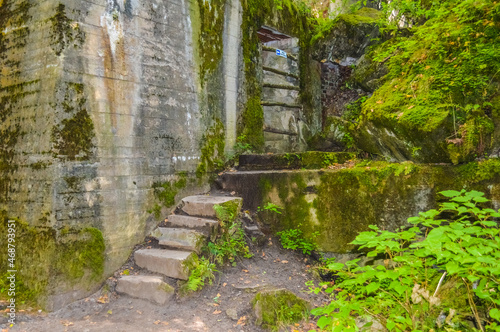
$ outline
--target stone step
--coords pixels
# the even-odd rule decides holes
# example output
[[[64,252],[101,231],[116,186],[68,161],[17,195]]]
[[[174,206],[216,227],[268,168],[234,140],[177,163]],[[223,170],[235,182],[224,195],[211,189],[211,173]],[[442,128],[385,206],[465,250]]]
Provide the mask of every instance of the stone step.
[[[196,256],[196,252],[191,252],[175,250],[159,249],[142,249],[134,252],[134,258],[137,265],[150,271],[162,274],[166,276],[178,279],[187,280],[189,276],[189,270],[185,265],[186,262]]]
[[[195,217],[182,215],[169,215],[168,218],[167,226],[172,227],[186,228],[199,230],[201,232],[208,235],[214,229],[218,226],[218,221],[199,217]]]
[[[242,199],[239,197],[213,196],[203,196],[200,195],[196,196],[189,196],[182,199],[182,210],[189,215],[192,216],[209,217],[216,218],[216,214],[214,209],[214,205],[218,205],[230,202],[235,202],[238,206],[237,212],[241,207],[242,203]]]
[[[174,294],[174,288],[163,281],[161,276],[151,276],[135,275],[133,276],[122,276],[117,282],[116,291],[119,293],[125,294],[132,297],[148,300],[160,305],[163,305],[172,299]]]
[[[310,152],[278,154],[259,154],[239,155],[239,165],[238,169],[243,171],[252,170],[292,169],[299,169],[303,168],[308,169],[316,169],[323,168],[335,163],[341,164],[355,157],[354,153],[340,152],[331,152],[309,151]]]
[[[206,235],[199,232],[195,230],[182,228],[174,228],[158,227],[152,232],[151,236],[157,239],[160,245],[166,246],[177,249],[190,251],[194,251],[199,254],[201,249],[206,241]]]

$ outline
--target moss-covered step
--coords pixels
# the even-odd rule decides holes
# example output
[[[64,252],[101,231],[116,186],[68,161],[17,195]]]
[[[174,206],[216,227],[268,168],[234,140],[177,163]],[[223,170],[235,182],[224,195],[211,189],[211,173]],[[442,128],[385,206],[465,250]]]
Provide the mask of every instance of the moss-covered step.
[[[171,228],[159,227],[152,232],[152,236],[158,240],[160,245],[172,248],[181,250],[194,251],[200,253],[202,247],[206,241],[206,235],[195,230],[190,229],[178,228]]]
[[[216,218],[216,213],[214,209],[214,205],[229,205],[234,204],[238,211],[242,204],[242,198],[238,197],[216,196],[212,196],[199,195],[195,196],[189,196],[182,199],[181,205],[182,211],[191,216],[209,217]]]
[[[187,280],[189,276],[189,270],[187,267],[189,260],[194,259],[197,257],[196,253],[192,252],[174,250],[158,249],[142,249],[134,252],[134,259],[137,265],[150,271],[162,274],[169,277],[178,279]]]
[[[174,288],[163,281],[163,277],[155,276],[136,275],[132,276],[122,276],[117,282],[116,290],[118,293],[125,294],[132,297],[148,300],[157,304],[163,305],[171,300],[174,294]]]
[[[166,226],[176,228],[174,227],[183,228],[194,229],[204,234],[210,234],[212,230],[218,226],[218,221],[211,219],[181,215],[168,215]]]
[[[275,154],[256,154],[240,155],[239,160],[239,170],[260,170],[293,169],[318,169],[326,167],[336,163],[340,164],[354,158],[356,154],[344,152],[330,152],[308,151],[310,152]]]

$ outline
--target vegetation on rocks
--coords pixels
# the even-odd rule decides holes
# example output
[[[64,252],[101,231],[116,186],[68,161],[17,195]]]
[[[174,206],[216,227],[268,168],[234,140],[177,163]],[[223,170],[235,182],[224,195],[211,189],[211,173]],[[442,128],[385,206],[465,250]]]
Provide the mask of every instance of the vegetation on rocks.
[[[500,54],[498,50],[500,43],[500,3],[492,0],[479,0],[422,2],[407,0],[401,0],[382,5],[384,16],[383,22],[385,35],[392,37],[378,48],[373,57],[374,61],[387,64],[388,71],[383,84],[363,103],[359,126],[353,129],[366,133],[356,135],[361,148],[378,153],[382,151],[369,142],[371,136],[365,131],[376,132],[382,143],[397,146],[403,158],[427,162],[449,162],[460,163],[488,153],[499,144],[494,135],[500,107],[498,100],[500,64]],[[385,151],[386,156],[395,157],[392,153]]]
[[[457,331],[462,330],[500,331],[500,269],[498,265],[500,257],[500,234],[497,220],[500,216],[499,212],[487,207],[488,200],[483,193],[475,191],[457,191],[449,190],[440,193],[448,199],[437,209],[432,209],[408,219],[409,225],[394,232],[385,231],[370,225],[371,231],[360,233],[352,243],[370,251],[365,255],[374,259],[376,264],[363,266],[358,263],[360,259],[351,260],[346,263],[329,263],[327,267],[338,275],[336,284],[326,283],[324,291],[334,298],[329,304],[312,310],[313,315],[320,316],[317,326],[333,331],[354,331],[367,328],[375,323],[393,331]],[[317,294],[323,288],[313,288]]]

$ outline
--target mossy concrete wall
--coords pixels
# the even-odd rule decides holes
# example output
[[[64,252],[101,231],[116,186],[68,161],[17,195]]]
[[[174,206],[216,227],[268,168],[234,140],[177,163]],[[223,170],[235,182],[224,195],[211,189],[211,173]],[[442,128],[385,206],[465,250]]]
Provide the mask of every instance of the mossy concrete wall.
[[[349,244],[359,232],[368,230],[368,225],[373,224],[385,229],[392,230],[405,224],[407,218],[435,207],[441,198],[437,192],[450,189],[459,190],[463,188],[483,191],[492,200],[495,208],[500,208],[500,162],[497,158],[483,162],[457,166],[417,165],[410,163],[397,164],[377,163],[357,167],[333,170],[254,171],[227,173],[222,176],[224,189],[233,190],[243,198],[245,209],[256,210],[270,202],[283,207],[282,214],[270,212],[261,213],[259,217],[273,232],[286,229],[300,228],[307,238],[314,232],[320,232],[316,240],[321,251],[337,253],[347,253],[355,248]],[[255,184],[250,191],[248,187],[249,183]]]
[[[56,259],[54,250],[43,252],[50,256],[45,260],[43,293],[34,293],[32,298],[47,308],[54,309],[88,294],[127,259],[135,244],[139,243],[156,223],[154,214],[156,206],[170,205],[188,192],[207,190],[207,182],[194,176],[200,165],[212,165],[224,154],[226,97],[224,92],[224,32],[230,27],[223,0],[216,6],[205,0],[132,1],[124,0],[83,2],[70,0],[2,0],[0,5],[0,209],[9,218],[16,218],[35,234],[50,233],[50,239],[56,248],[60,243],[84,241],[88,236],[82,230],[93,229],[101,234],[105,247],[98,276],[88,285],[73,279],[70,288],[59,287],[64,281],[53,277],[49,267]],[[37,287],[30,276],[25,275],[27,287]],[[234,23],[232,33],[238,44],[239,30],[234,32]],[[61,234],[66,228],[72,235],[68,237]],[[241,67],[241,59],[237,58],[236,70]],[[238,8],[232,19],[241,15]],[[23,251],[21,255],[30,255],[30,251]],[[28,263],[33,257],[23,260]]]

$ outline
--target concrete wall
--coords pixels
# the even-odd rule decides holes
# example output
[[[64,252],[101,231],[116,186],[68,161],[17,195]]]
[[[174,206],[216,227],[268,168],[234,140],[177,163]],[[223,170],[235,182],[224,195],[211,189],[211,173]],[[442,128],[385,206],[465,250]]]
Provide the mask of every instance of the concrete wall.
[[[119,267],[128,257],[134,245],[142,240],[156,222],[148,210],[155,205],[153,184],[179,179],[179,172],[194,173],[200,162],[202,136],[212,123],[205,119],[215,116],[224,119],[231,147],[235,140],[236,92],[241,59],[234,55],[234,47],[239,45],[240,1],[232,1],[224,27],[229,34],[224,50],[232,53],[224,58],[226,79],[224,92],[215,94],[215,105],[223,105],[222,110],[207,106],[207,95],[200,81],[200,67],[194,54],[199,45],[195,22],[200,20],[198,8],[204,1],[170,0],[101,0],[91,1],[51,0],[42,2],[31,0],[2,0],[0,4],[0,29],[3,33],[0,40],[0,113],[1,117],[0,128],[0,210],[5,210],[10,218],[18,218],[38,230],[47,227],[56,230],[56,239],[63,229],[78,229],[92,227],[102,232],[106,246],[103,279]],[[63,290],[54,290],[58,285],[50,285],[48,292],[55,295],[45,304],[53,309],[88,293],[91,289],[79,291],[79,286]],[[206,183],[198,181],[191,185],[195,191],[206,190]],[[215,70],[212,79],[222,81],[222,70]]]

